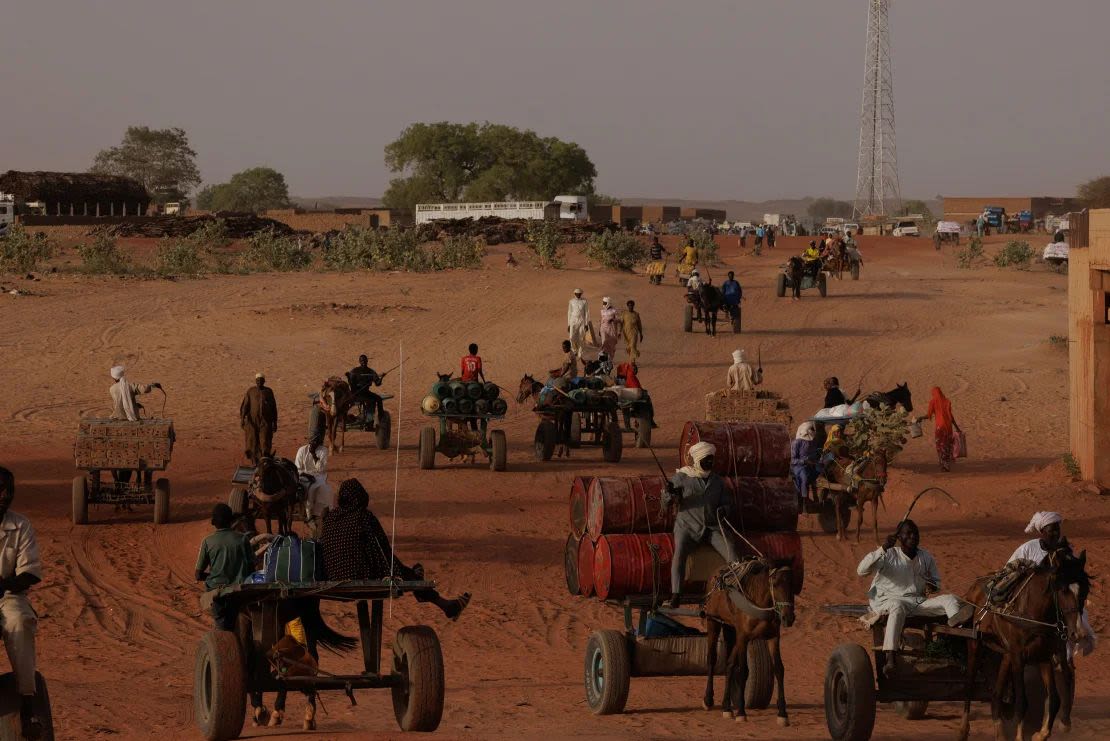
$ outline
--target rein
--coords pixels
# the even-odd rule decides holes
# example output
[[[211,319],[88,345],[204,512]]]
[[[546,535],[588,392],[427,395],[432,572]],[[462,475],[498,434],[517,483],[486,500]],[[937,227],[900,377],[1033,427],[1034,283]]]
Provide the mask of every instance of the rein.
[[[990,594],[987,595],[987,602],[982,605],[976,605],[979,611],[975,621],[976,627],[989,614],[997,615],[1001,618],[1013,621],[1019,621],[1054,629],[1062,640],[1067,641],[1068,637],[1067,627],[1064,618],[1067,615],[1080,612],[1078,608],[1069,609],[1065,611],[1060,609],[1057,588],[1052,588],[1053,605],[1058,619],[1054,623],[1038,620],[1009,612],[1017,599],[1021,594],[1037,572],[1032,570],[1015,591],[1008,601],[1000,608],[990,607]]]

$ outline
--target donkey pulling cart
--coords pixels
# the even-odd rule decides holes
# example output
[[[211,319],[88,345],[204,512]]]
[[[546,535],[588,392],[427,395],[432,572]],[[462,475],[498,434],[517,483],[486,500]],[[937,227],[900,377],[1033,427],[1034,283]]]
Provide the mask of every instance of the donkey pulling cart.
[[[441,720],[444,702],[444,667],[440,643],[434,629],[420,625],[399,628],[393,642],[391,667],[382,672],[383,600],[434,587],[434,582],[343,581],[296,584],[268,583],[238,584],[207,592],[200,601],[206,611],[216,598],[238,605],[249,617],[249,630],[237,632],[213,630],[204,635],[196,649],[194,681],[194,716],[204,739],[219,741],[238,738],[244,726],[248,693],[288,690],[322,691],[339,689],[353,698],[354,689],[391,689],[396,722],[402,731],[435,731]],[[364,670],[356,674],[342,675],[321,671],[311,675],[285,676],[272,670],[269,654],[283,634],[282,602],[300,598],[356,603]],[[240,627],[247,628],[247,621],[240,618]]]
[[[503,420],[508,407],[506,401],[500,397],[500,387],[493,383],[465,382],[457,379],[453,380],[444,375],[432,387],[421,403],[422,413],[438,420],[438,436],[436,426],[425,426],[420,431],[418,455],[420,469],[433,470],[437,452],[451,460],[468,457],[472,464],[479,451],[488,457],[491,471],[505,471],[507,463],[507,440],[504,430],[489,430],[489,422]]]
[[[169,518],[170,481],[166,478],[153,479],[154,473],[165,470],[169,463],[175,438],[172,419],[143,419],[135,421],[104,419],[83,419],[80,424],[75,446],[75,466],[86,473],[74,478],[72,484],[72,522],[76,525],[88,524],[88,505],[108,504],[118,507],[154,504],[153,520],[155,524],[165,524]],[[109,474],[106,480],[101,473]]]

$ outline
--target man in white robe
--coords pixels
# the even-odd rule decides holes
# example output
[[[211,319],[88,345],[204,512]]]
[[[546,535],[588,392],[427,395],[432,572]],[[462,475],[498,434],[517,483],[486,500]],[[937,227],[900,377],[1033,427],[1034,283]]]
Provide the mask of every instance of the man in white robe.
[[[571,343],[572,350],[581,361],[590,321],[588,302],[582,297],[583,291],[579,288],[575,288],[573,297],[568,301],[567,322],[568,338]]]
[[[762,372],[754,370],[747,362],[744,350],[739,349],[732,352],[733,364],[728,371],[727,378],[729,389],[736,391],[754,391],[756,385],[762,384]]]
[[[300,447],[296,453],[294,462],[300,475],[312,477],[313,483],[307,488],[305,504],[307,521],[312,537],[319,537],[324,513],[335,506],[335,493],[327,480],[328,448],[320,444],[312,450],[312,440],[309,443]]]
[[[138,411],[143,406],[137,402],[135,397],[139,394],[149,393],[154,388],[162,388],[158,381],[150,384],[139,384],[131,383],[125,378],[125,366],[119,365],[111,368],[110,374],[114,382],[110,389],[110,395],[113,404],[112,419],[133,421],[139,421]]]

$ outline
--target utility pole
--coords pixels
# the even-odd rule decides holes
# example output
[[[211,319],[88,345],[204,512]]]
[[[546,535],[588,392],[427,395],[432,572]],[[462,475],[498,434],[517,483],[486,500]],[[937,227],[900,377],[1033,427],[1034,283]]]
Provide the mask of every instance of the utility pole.
[[[853,212],[854,219],[893,216],[901,207],[901,200],[895,140],[895,123],[889,23],[890,0],[869,0],[865,62],[865,78],[862,96],[856,190]]]

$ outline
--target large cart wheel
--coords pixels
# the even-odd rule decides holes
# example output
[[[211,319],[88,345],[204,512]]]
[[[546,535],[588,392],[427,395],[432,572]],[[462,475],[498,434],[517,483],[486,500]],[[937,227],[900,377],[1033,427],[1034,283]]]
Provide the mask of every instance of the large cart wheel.
[[[785,297],[787,284],[787,278],[784,273],[780,273],[777,278],[776,289],[776,294],[778,298]]]
[[[0,741],[23,741],[20,713],[21,700],[15,675],[12,671],[0,675]],[[42,723],[42,733],[38,738],[42,741],[54,741],[54,732],[49,695],[45,679],[36,671],[35,676],[35,693],[34,706],[36,715]]]
[[[858,261],[854,261],[851,265],[851,275],[853,280],[859,280],[860,276],[860,264]]]
[[[631,665],[628,640],[623,633],[613,630],[599,630],[592,634],[587,643],[585,659],[585,684],[587,704],[593,713],[599,715],[617,714],[623,712],[628,696],[630,683]]]
[[[423,470],[430,470],[434,468],[435,462],[435,427],[427,426],[420,431],[418,454],[419,458],[419,467]]]
[[[920,720],[925,716],[929,703],[927,700],[914,700],[910,701],[895,701],[893,704],[894,710],[902,717],[908,720]]]
[[[570,448],[579,448],[581,444],[582,424],[582,415],[578,412],[571,412],[568,434],[568,443]]]
[[[154,509],[153,518],[154,524],[165,524],[169,522],[170,481],[165,478],[159,478],[154,485]]]
[[[836,508],[834,500],[830,497],[827,497],[820,502],[820,508],[818,512],[818,519],[820,527],[825,534],[834,534],[838,533]],[[843,529],[847,529],[851,522],[852,510],[851,506],[847,506],[842,517],[842,523]]]
[[[636,448],[650,448],[651,444],[652,426],[652,416],[646,411],[642,411],[636,418]]]
[[[552,458],[556,444],[557,438],[557,429],[554,423],[548,420],[542,420],[538,426],[535,434],[534,443],[535,453],[537,460],[548,461]]]
[[[397,722],[402,731],[432,732],[436,730],[441,720],[444,702],[444,664],[439,640],[434,630],[426,626],[406,626],[397,631],[393,644],[393,672],[400,682],[392,687],[392,699]]]
[[[875,681],[870,658],[863,647],[854,643],[842,643],[834,649],[827,664],[824,685],[824,703],[827,727],[832,741],[866,741],[871,738],[876,712],[876,696]]]
[[[85,525],[88,521],[88,480],[86,476],[80,476],[74,478],[72,482],[72,521],[74,525]]]
[[[683,322],[684,331],[688,333],[692,332],[693,326],[694,310],[692,304],[687,304],[684,309],[684,324]]]
[[[244,664],[238,637],[235,632],[214,630],[204,634],[196,651],[194,675],[194,716],[203,737],[209,741],[222,741],[238,738],[244,725],[246,706],[246,694]]]
[[[610,463],[619,463],[621,459],[623,450],[623,436],[619,424],[615,422],[611,422],[608,426],[603,438],[603,461]]]
[[[827,297],[827,275],[823,272],[818,274],[817,285],[819,292],[822,297]]]
[[[745,707],[755,710],[761,710],[769,707],[773,696],[775,681],[774,664],[766,641],[757,639],[749,642],[747,653],[748,657],[749,675],[745,689]]]
[[[507,440],[504,430],[495,430],[490,433],[491,452],[490,465],[491,470],[499,472],[506,470],[507,460]]]
[[[231,491],[228,498],[228,504],[234,515],[239,516],[246,514],[247,510],[248,494],[246,490],[235,486]]]
[[[377,423],[377,427],[375,433],[376,443],[379,450],[385,450],[389,448],[391,433],[391,416],[388,411],[383,411]]]

